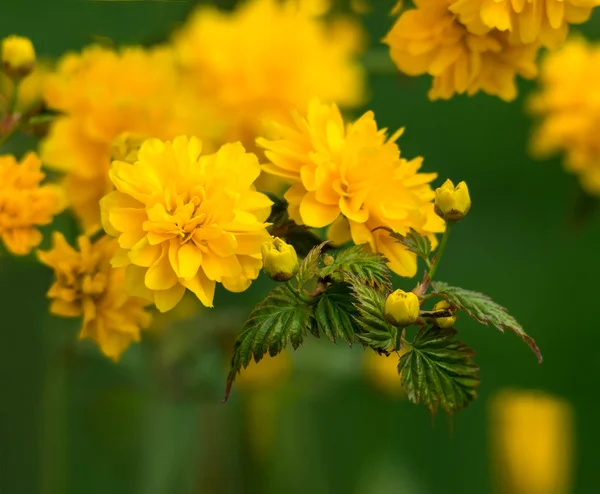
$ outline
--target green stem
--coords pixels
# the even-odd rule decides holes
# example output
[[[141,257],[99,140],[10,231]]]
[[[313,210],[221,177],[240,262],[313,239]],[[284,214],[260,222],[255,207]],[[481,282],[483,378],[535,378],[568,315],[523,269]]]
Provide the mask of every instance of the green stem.
[[[20,87],[20,80],[15,80],[14,84],[14,88],[9,107],[8,112],[9,115],[13,115],[15,112],[17,107],[19,91]]]
[[[439,247],[430,270],[428,274],[428,279],[427,283],[423,285],[423,293],[424,295],[437,270],[447,243],[450,233],[452,227],[451,223],[446,223],[446,227]]]
[[[289,290],[296,298],[304,303],[311,304],[314,302],[314,299],[308,298],[304,296],[296,290],[293,286],[290,281],[286,281],[286,285]]]

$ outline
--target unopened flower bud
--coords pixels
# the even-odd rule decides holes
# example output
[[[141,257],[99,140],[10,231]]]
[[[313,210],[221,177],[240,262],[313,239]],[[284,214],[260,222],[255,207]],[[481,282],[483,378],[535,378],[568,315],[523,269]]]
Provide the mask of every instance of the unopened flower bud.
[[[14,79],[20,79],[28,75],[33,69],[35,65],[36,59],[35,51],[32,43],[29,38],[14,35],[10,35],[2,40],[2,59],[3,71],[9,76]]]
[[[323,262],[325,266],[331,266],[334,264],[335,260],[333,256],[329,254],[325,254],[323,257]]]
[[[122,161],[133,164],[138,160],[138,153],[143,143],[147,138],[145,135],[131,132],[123,132],[115,139],[113,141],[111,145],[111,160]]]
[[[435,190],[435,211],[438,216],[442,217],[445,221],[454,222],[463,218],[468,212],[471,206],[471,201],[467,185],[463,180],[455,187],[451,180],[447,180],[444,184]]]
[[[413,324],[419,316],[420,306],[418,297],[413,292],[405,292],[402,290],[398,289],[388,296],[385,303],[385,317],[387,321],[396,326],[403,327]]]
[[[280,238],[276,237],[263,243],[262,246],[263,267],[265,274],[274,280],[282,282],[290,280],[296,273],[298,269],[298,258],[294,247],[288,244]]]
[[[433,319],[433,323],[437,326],[444,329],[453,327],[457,319],[454,315],[449,317],[439,317]],[[434,305],[434,311],[439,311],[448,309],[452,306],[445,300],[442,300]]]

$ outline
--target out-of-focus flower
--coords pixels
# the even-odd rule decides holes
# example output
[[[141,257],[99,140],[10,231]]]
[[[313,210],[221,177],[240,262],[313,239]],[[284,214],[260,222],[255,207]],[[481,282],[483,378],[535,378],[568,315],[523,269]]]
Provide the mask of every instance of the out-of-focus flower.
[[[469,212],[471,205],[471,201],[468,188],[464,180],[455,187],[452,181],[447,179],[441,187],[437,188],[435,192],[435,204],[434,209],[437,215],[449,222],[454,222],[463,218]]]
[[[370,350],[365,352],[364,361],[364,369],[368,380],[375,388],[388,395],[396,397],[403,394],[403,389],[401,383],[401,377],[398,372],[399,356],[403,355],[407,350],[401,349],[399,353],[392,352],[389,356],[382,355]]]
[[[53,269],[55,273],[55,280],[48,293],[48,297],[52,299],[50,310],[53,314],[65,317],[82,317],[82,325],[79,335],[80,339],[89,338],[94,341],[106,356],[117,362],[130,344],[140,340],[140,328],[145,328],[151,323],[151,317],[144,309],[148,302],[140,298],[128,296],[125,290],[125,268],[111,268],[110,260],[118,249],[117,241],[106,236],[92,244],[89,238],[82,236],[78,238],[78,250],[73,249],[66,241],[61,233],[55,232],[53,236],[53,248],[48,251],[38,251],[39,260]]]
[[[474,15],[487,27],[510,32],[509,40],[511,44],[519,44],[540,43],[551,48],[555,48],[563,42],[567,34],[570,24],[579,24],[588,20],[594,7],[600,5],[600,0],[529,0],[525,1],[503,0],[452,0],[450,10],[459,16],[460,20],[468,24]]]
[[[47,76],[51,69],[50,65],[42,62],[37,64],[30,74],[19,81],[19,87],[17,97],[16,107],[15,108],[17,112],[21,113],[31,109],[42,103],[43,95],[43,87]],[[15,81],[5,74],[0,74],[0,112],[5,113],[9,110],[9,106],[15,89]]]
[[[3,69],[6,74],[15,79],[24,77],[32,71],[35,65],[36,57],[34,46],[29,38],[14,35],[10,35],[2,40],[2,59]]]
[[[39,185],[46,176],[41,170],[41,163],[35,153],[28,153],[19,164],[13,155],[0,155],[0,237],[8,250],[14,254],[25,255],[40,244],[43,235],[36,227],[50,224],[54,216],[63,210],[65,206],[64,197],[60,188],[54,185]]]
[[[62,113],[55,121],[41,147],[41,159],[54,169],[66,172],[65,185],[70,204],[86,230],[92,231],[99,226],[100,215],[98,201],[113,188],[108,177],[113,142],[125,132],[164,139],[171,139],[180,134],[189,133],[201,136],[207,145],[215,130],[210,130],[213,125],[197,95],[183,84],[171,51],[163,47],[148,50],[138,47],[129,47],[118,52],[99,46],[91,46],[78,53],[67,54],[59,62],[56,73],[48,77],[45,89],[45,98],[49,107]]]
[[[598,131],[600,124],[600,99],[597,94],[600,83],[600,44],[589,43],[583,39],[576,38],[567,42],[563,48],[546,56],[541,66],[540,85],[539,91],[529,101],[529,111],[540,119],[531,141],[532,152],[539,157],[545,157],[557,153],[563,153],[565,166],[567,170],[578,175],[583,188],[592,195],[600,196],[600,141]]]
[[[481,90],[510,102],[517,94],[515,79],[516,74],[529,79],[537,75],[536,59],[539,43],[513,45],[509,41],[509,33],[490,29],[475,14],[461,22],[449,8],[450,0],[415,0],[416,8],[404,11],[383,41],[390,46],[391,57],[401,71],[412,76],[427,74],[433,75],[433,82],[429,95],[430,99],[447,99],[456,94],[472,95]]]
[[[298,258],[295,250],[293,246],[288,244],[280,238],[273,238],[263,243],[262,248],[262,254],[264,266],[263,268],[266,275],[276,281],[288,281],[295,275],[298,270]]]
[[[572,484],[571,473],[573,462],[573,412],[569,403],[561,399],[541,392],[506,390],[497,395],[491,403],[491,415],[490,428],[492,443],[492,460],[497,476],[497,483],[503,493],[510,494],[569,494]]]
[[[346,125],[336,105],[323,104],[315,100],[310,104],[306,118],[294,113],[294,124],[277,123],[273,125],[273,132],[279,135],[279,140],[257,139],[258,144],[266,149],[265,154],[272,163],[263,167],[267,172],[291,181],[293,185],[285,194],[291,218],[298,223],[317,228],[328,226],[328,238],[341,245],[351,240],[358,244],[367,244],[371,250],[383,253],[390,262],[389,267],[402,276],[415,276],[417,267],[416,256],[394,240],[386,231],[374,229],[384,226],[402,234],[407,234],[411,228],[429,237],[435,247],[436,241],[434,233],[444,231],[443,221],[434,214],[432,200],[435,194],[428,183],[436,177],[435,173],[426,174],[418,173],[423,158],[417,158],[409,161],[401,157],[395,141],[401,135],[401,131],[388,138],[386,129],[378,129],[372,112],[368,112],[355,122]]]
[[[401,327],[407,326],[413,324],[417,319],[419,315],[420,305],[418,297],[413,292],[405,292],[401,289],[397,289],[386,298],[385,305],[385,318],[393,325]]]
[[[274,357],[272,357],[267,354],[257,363],[252,359],[247,367],[242,369],[236,379],[236,386],[243,390],[250,391],[265,389],[270,389],[279,385],[289,377],[292,365],[290,355],[286,350]]]
[[[217,106],[227,125],[226,141],[241,140],[248,149],[253,149],[255,136],[262,135],[264,118],[275,119],[288,118],[291,110],[305,107],[313,97],[336,102],[343,106],[354,106],[361,103],[364,97],[364,74],[356,59],[362,47],[362,30],[358,25],[344,20],[327,21],[317,16],[327,11],[328,3],[321,0],[249,0],[244,2],[234,12],[225,12],[209,7],[202,7],[194,13],[189,21],[175,36],[175,48],[182,65],[199,93],[210,98]]]
[[[103,226],[107,233],[118,238],[121,250],[113,259],[113,266],[127,266],[127,282],[130,293],[153,301],[161,312],[169,311],[181,300],[186,288],[192,291],[205,306],[212,306],[216,282],[222,283],[227,290],[237,292],[247,289],[262,267],[261,244],[270,238],[264,222],[269,215],[271,203],[267,196],[255,191],[253,184],[261,171],[256,155],[246,152],[240,143],[224,145],[215,154],[201,155],[201,142],[198,138],[177,137],[173,142],[150,139],[143,143],[134,164],[115,161],[110,171],[110,177],[116,189],[101,200]]]
[[[457,320],[456,316],[451,316],[449,317],[438,317],[433,320],[435,325],[441,328],[449,328],[453,327]],[[434,305],[433,311],[438,311],[450,308],[451,304],[444,300],[442,300]]]

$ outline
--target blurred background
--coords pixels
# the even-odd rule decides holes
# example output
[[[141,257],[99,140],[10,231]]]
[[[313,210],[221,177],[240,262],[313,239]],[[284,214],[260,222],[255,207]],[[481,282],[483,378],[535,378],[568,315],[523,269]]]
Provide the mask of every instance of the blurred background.
[[[531,124],[523,105],[536,82],[520,83],[520,98],[509,104],[484,94],[431,103],[427,98],[429,77],[409,78],[400,75],[389,62],[386,49],[378,42],[392,25],[392,0],[376,0],[360,18],[368,32],[369,99],[365,107],[374,110],[380,127],[407,127],[399,143],[404,157],[425,156],[424,171],[438,171],[437,187],[447,177],[468,182],[474,204],[468,218],[456,228],[437,277],[455,285],[484,292],[508,308],[537,341],[545,358],[542,366],[518,337],[479,325],[463,317],[458,326],[462,339],[476,350],[482,378],[478,400],[454,417],[432,416],[423,408],[409,403],[390,374],[396,364],[366,351],[312,339],[300,349],[250,368],[238,381],[228,404],[221,404],[231,344],[249,311],[273,283],[266,279],[240,297],[218,290],[215,307],[210,314],[191,299],[158,320],[141,344],[131,347],[117,365],[102,356],[91,342],[77,342],[78,322],[50,316],[45,295],[52,274],[33,257],[0,259],[0,306],[2,337],[0,348],[0,492],[10,494],[122,494],[254,493],[461,494],[490,492],[548,494],[597,492],[600,401],[594,398],[600,375],[600,333],[596,308],[599,277],[600,216],[580,191],[575,177],[565,174],[559,159],[539,163],[526,155]],[[0,10],[0,35],[17,34],[31,37],[39,57],[52,58],[106,37],[118,44],[149,43],[165,39],[196,5],[191,1],[3,0]],[[600,14],[578,30],[592,40],[600,30]],[[8,150],[19,153],[36,142],[23,140],[12,143]],[[72,219],[60,217],[62,231],[75,231]],[[413,281],[396,279],[397,286],[411,289]],[[229,10],[234,0],[211,2]]]

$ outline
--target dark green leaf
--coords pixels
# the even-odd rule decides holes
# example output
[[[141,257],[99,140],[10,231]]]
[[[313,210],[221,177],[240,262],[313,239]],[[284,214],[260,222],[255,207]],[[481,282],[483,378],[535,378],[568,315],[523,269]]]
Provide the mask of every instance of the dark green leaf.
[[[466,345],[455,339],[456,332],[453,328],[443,329],[432,326],[421,328],[417,334],[413,343],[401,357],[398,366],[398,370],[401,375],[402,384],[410,400],[414,403],[423,403],[432,413],[436,413],[440,405],[447,413],[454,413],[468,406],[477,396],[476,389],[479,384],[478,367],[472,359],[474,352]]]
[[[514,332],[529,345],[536,355],[540,364],[542,361],[542,356],[539,348],[533,338],[529,336],[515,318],[508,313],[506,309],[495,302],[487,296],[481,293],[450,286],[443,282],[432,282],[433,295],[440,296],[459,309],[465,311],[468,315],[482,324],[486,325],[491,324],[501,331],[507,329]]]
[[[269,217],[267,221],[272,224],[269,228],[274,236],[279,236],[277,230],[290,221],[287,210],[288,204],[286,200],[279,197],[274,194],[270,193],[265,193],[273,203],[271,207],[271,212]]]
[[[354,306],[357,312],[354,318],[358,325],[361,331],[356,331],[356,335],[360,342],[372,348],[384,350],[393,346],[395,338],[397,334],[397,329],[386,321],[384,317],[384,310],[386,293],[365,284],[360,278],[350,275],[348,278],[354,297]]]
[[[336,283],[327,289],[320,297],[315,309],[314,315],[318,324],[318,328],[334,343],[339,338],[344,340],[351,346],[354,340],[354,327],[356,324],[353,317],[357,312],[352,303],[352,295],[348,285],[340,283]]]
[[[386,230],[392,238],[393,238],[399,243],[405,246],[410,251],[428,262],[432,251],[430,239],[421,235],[413,229],[411,228],[407,235],[403,235],[395,232],[387,227],[380,227],[374,230],[381,229]]]
[[[324,277],[332,275],[336,273],[347,273],[356,276],[364,283],[386,288],[391,288],[390,271],[386,264],[387,260],[383,255],[366,251],[363,245],[352,246],[339,252],[336,256],[333,264],[322,269],[319,276]]]
[[[294,224],[294,228],[289,228],[287,232],[283,235],[283,239],[289,244],[293,245],[299,257],[303,257],[307,256],[311,249],[323,242],[321,238],[317,234],[303,226],[299,226]]]
[[[273,357],[281,352],[289,340],[295,350],[301,345],[306,334],[311,329],[312,321],[312,308],[298,300],[291,292],[287,286],[281,286],[270,293],[264,301],[257,305],[248,318],[242,329],[241,333],[235,343],[227,385],[226,400],[236,375],[243,368],[247,368],[252,358],[258,363],[267,352]]]
[[[300,264],[296,278],[299,284],[302,285],[315,277],[319,268],[319,259],[324,246],[329,242],[323,242],[312,248]]]

